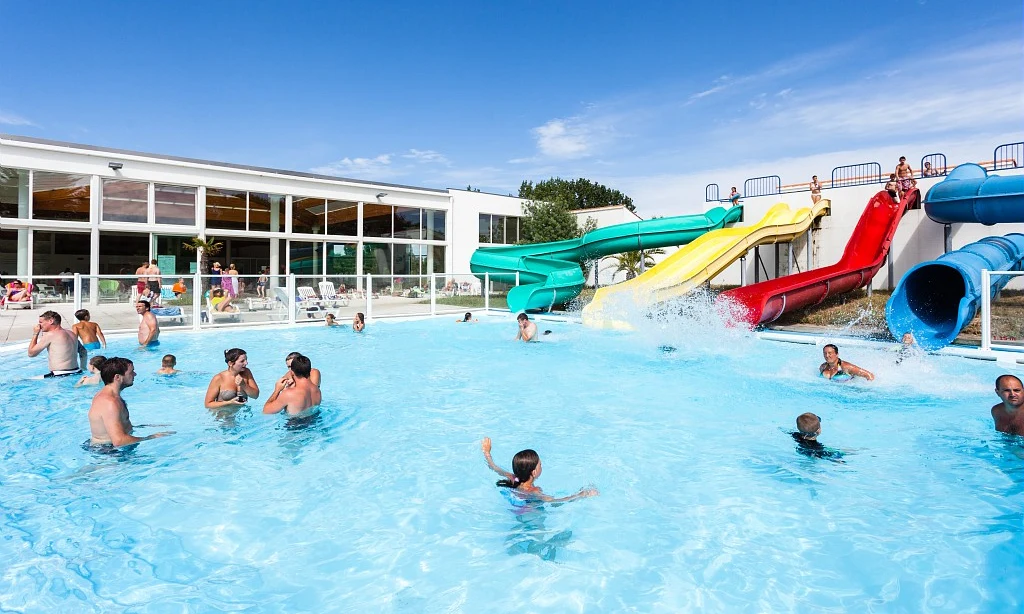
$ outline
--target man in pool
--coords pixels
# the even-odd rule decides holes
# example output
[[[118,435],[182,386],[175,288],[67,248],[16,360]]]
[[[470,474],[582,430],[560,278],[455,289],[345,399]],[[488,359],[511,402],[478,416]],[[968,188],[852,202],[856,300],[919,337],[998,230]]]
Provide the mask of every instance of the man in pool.
[[[992,407],[991,414],[997,431],[1013,435],[1024,435],[1024,386],[1021,379],[1011,374],[1005,374],[997,377],[995,390],[1002,402]]]
[[[285,410],[287,414],[294,415],[299,414],[319,405],[322,399],[320,389],[310,381],[311,363],[308,357],[300,354],[291,359],[288,373],[275,383],[275,389],[266,402],[263,410],[263,414],[275,414]]]
[[[798,445],[797,452],[809,457],[818,458],[840,462],[843,455],[841,451],[826,447],[816,440],[821,432],[821,418],[814,413],[804,413],[797,417],[796,422],[798,431],[791,434]]]
[[[98,324],[91,322],[91,317],[90,312],[86,309],[81,309],[75,312],[75,316],[78,322],[71,327],[71,331],[78,337],[87,350],[106,348],[106,342],[103,333]]]
[[[135,374],[133,363],[125,358],[115,357],[105,361],[99,369],[104,386],[95,396],[88,413],[90,429],[90,444],[99,447],[119,447],[137,443],[142,441],[172,435],[174,431],[159,432],[141,438],[133,435],[134,427],[131,422],[127,406],[121,395],[122,390],[133,385]]]
[[[156,346],[160,344],[158,340],[160,332],[158,323],[155,316],[150,309],[150,304],[148,301],[138,300],[135,305],[137,313],[142,317],[138,330],[138,342],[141,347]]]
[[[176,357],[171,354],[167,354],[162,358],[161,367],[156,373],[159,375],[174,375],[180,373],[180,371],[176,369]]]
[[[525,342],[528,342],[536,340],[538,333],[537,325],[533,323],[525,313],[521,313],[517,316],[518,330],[516,340],[521,340]]]
[[[839,351],[837,346],[833,344],[826,344],[823,349],[823,354],[825,362],[820,365],[819,372],[821,376],[831,380],[840,381],[845,381],[853,377],[862,377],[870,381],[874,380],[874,374],[851,363],[845,362],[839,358]]]
[[[42,377],[60,377],[80,374],[88,365],[88,353],[75,334],[61,326],[61,316],[53,311],[46,311],[39,316],[38,323],[33,330],[33,334],[28,347],[28,357],[34,357],[46,350],[50,372]],[[43,340],[39,340],[41,333],[45,334]]]

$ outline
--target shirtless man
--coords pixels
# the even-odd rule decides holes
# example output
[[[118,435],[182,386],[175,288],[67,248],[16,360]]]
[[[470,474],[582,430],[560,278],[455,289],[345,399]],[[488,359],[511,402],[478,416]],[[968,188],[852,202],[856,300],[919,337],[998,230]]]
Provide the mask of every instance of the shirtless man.
[[[147,270],[147,274],[148,288],[155,294],[159,295],[161,291],[161,272],[157,264],[157,260],[153,259]]]
[[[135,374],[133,363],[126,358],[114,357],[104,362],[100,369],[101,378],[104,385],[94,398],[88,413],[91,434],[89,443],[94,446],[102,446],[119,447],[173,434],[174,431],[159,432],[141,438],[132,435],[134,428],[131,422],[127,406],[121,395],[122,390],[133,385]],[[140,428],[148,425],[139,425]]]
[[[319,405],[322,399],[320,389],[310,381],[311,364],[308,358],[300,354],[291,359],[288,373],[275,383],[275,389],[266,402],[263,410],[263,414],[275,414],[285,410],[287,414],[294,415],[299,414]]]
[[[1024,387],[1020,378],[1009,374],[1005,374],[997,377],[995,391],[1003,402],[993,406],[991,412],[997,431],[1013,435],[1024,435]]]
[[[912,188],[916,187],[916,183],[913,177],[913,172],[912,168],[906,161],[906,157],[902,156],[899,159],[899,163],[895,170],[899,188],[899,198],[902,202],[903,195]]]
[[[155,317],[150,310],[150,302],[140,300],[136,302],[136,311],[142,318],[139,325],[138,334],[138,340],[141,347],[154,346],[159,344],[158,340],[160,332],[158,323]]]
[[[58,313],[51,311],[46,311],[39,316],[38,323],[33,330],[33,334],[28,347],[28,357],[38,356],[45,348],[48,353],[48,363],[51,371],[43,377],[60,377],[79,374],[88,362],[88,355],[86,350],[78,340],[75,334],[61,326],[61,317]],[[39,337],[41,332],[46,334],[44,340],[40,342]]]
[[[75,317],[80,321],[72,326],[71,330],[80,340],[87,350],[106,348],[106,342],[103,333],[98,324],[91,322],[91,316],[89,311],[85,309],[81,309],[75,312]]]
[[[137,276],[137,282],[136,286],[138,294],[142,294],[145,290],[147,286],[147,276],[149,265],[147,262],[143,262],[141,266],[137,268],[135,273]]]
[[[538,332],[536,324],[529,320],[528,316],[524,313],[520,313],[517,317],[517,321],[519,328],[516,339],[514,340],[521,340],[525,342],[529,342],[535,340]]]

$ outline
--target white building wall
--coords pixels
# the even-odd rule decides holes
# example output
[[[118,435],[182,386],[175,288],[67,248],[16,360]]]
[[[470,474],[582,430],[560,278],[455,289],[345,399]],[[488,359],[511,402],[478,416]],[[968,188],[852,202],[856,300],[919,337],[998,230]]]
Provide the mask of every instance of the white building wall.
[[[453,239],[451,244],[452,260],[451,267],[448,272],[458,274],[470,274],[470,260],[473,252],[481,246],[479,239],[479,214],[484,213],[518,217],[522,216],[522,199],[517,197],[454,189],[449,189],[451,200],[451,230]]]

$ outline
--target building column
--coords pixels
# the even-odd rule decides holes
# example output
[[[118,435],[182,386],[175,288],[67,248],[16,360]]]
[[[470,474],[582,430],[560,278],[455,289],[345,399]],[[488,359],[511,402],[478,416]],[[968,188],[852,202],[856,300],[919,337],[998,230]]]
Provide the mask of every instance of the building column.
[[[88,293],[90,306],[95,306],[99,304],[99,297],[100,253],[100,232],[99,228],[100,218],[100,196],[101,182],[99,176],[93,174],[90,186],[90,243],[89,288]]]
[[[19,278],[26,278],[31,276],[29,257],[31,252],[31,248],[29,243],[30,229],[19,228],[17,232],[18,239],[17,244],[17,258],[16,273]]]
[[[357,201],[357,228],[356,267],[357,281],[356,286],[357,290],[362,290],[364,282],[363,238],[364,201]],[[370,288],[366,288],[368,293]]]
[[[272,238],[270,241],[270,261],[269,265],[270,269],[270,275],[276,275],[280,274],[280,259],[279,255],[280,251],[280,239]],[[277,278],[275,277],[269,277],[269,288],[278,287]]]

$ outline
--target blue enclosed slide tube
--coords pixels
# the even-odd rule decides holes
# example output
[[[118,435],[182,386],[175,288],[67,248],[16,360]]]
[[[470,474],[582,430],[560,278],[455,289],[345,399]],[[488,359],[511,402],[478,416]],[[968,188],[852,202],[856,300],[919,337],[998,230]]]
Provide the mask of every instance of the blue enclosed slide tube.
[[[936,184],[927,192],[924,205],[927,216],[934,221],[945,224],[959,222],[988,224],[1024,222],[1024,175],[1001,176],[988,174],[984,167],[970,163],[957,166],[942,182]]]

